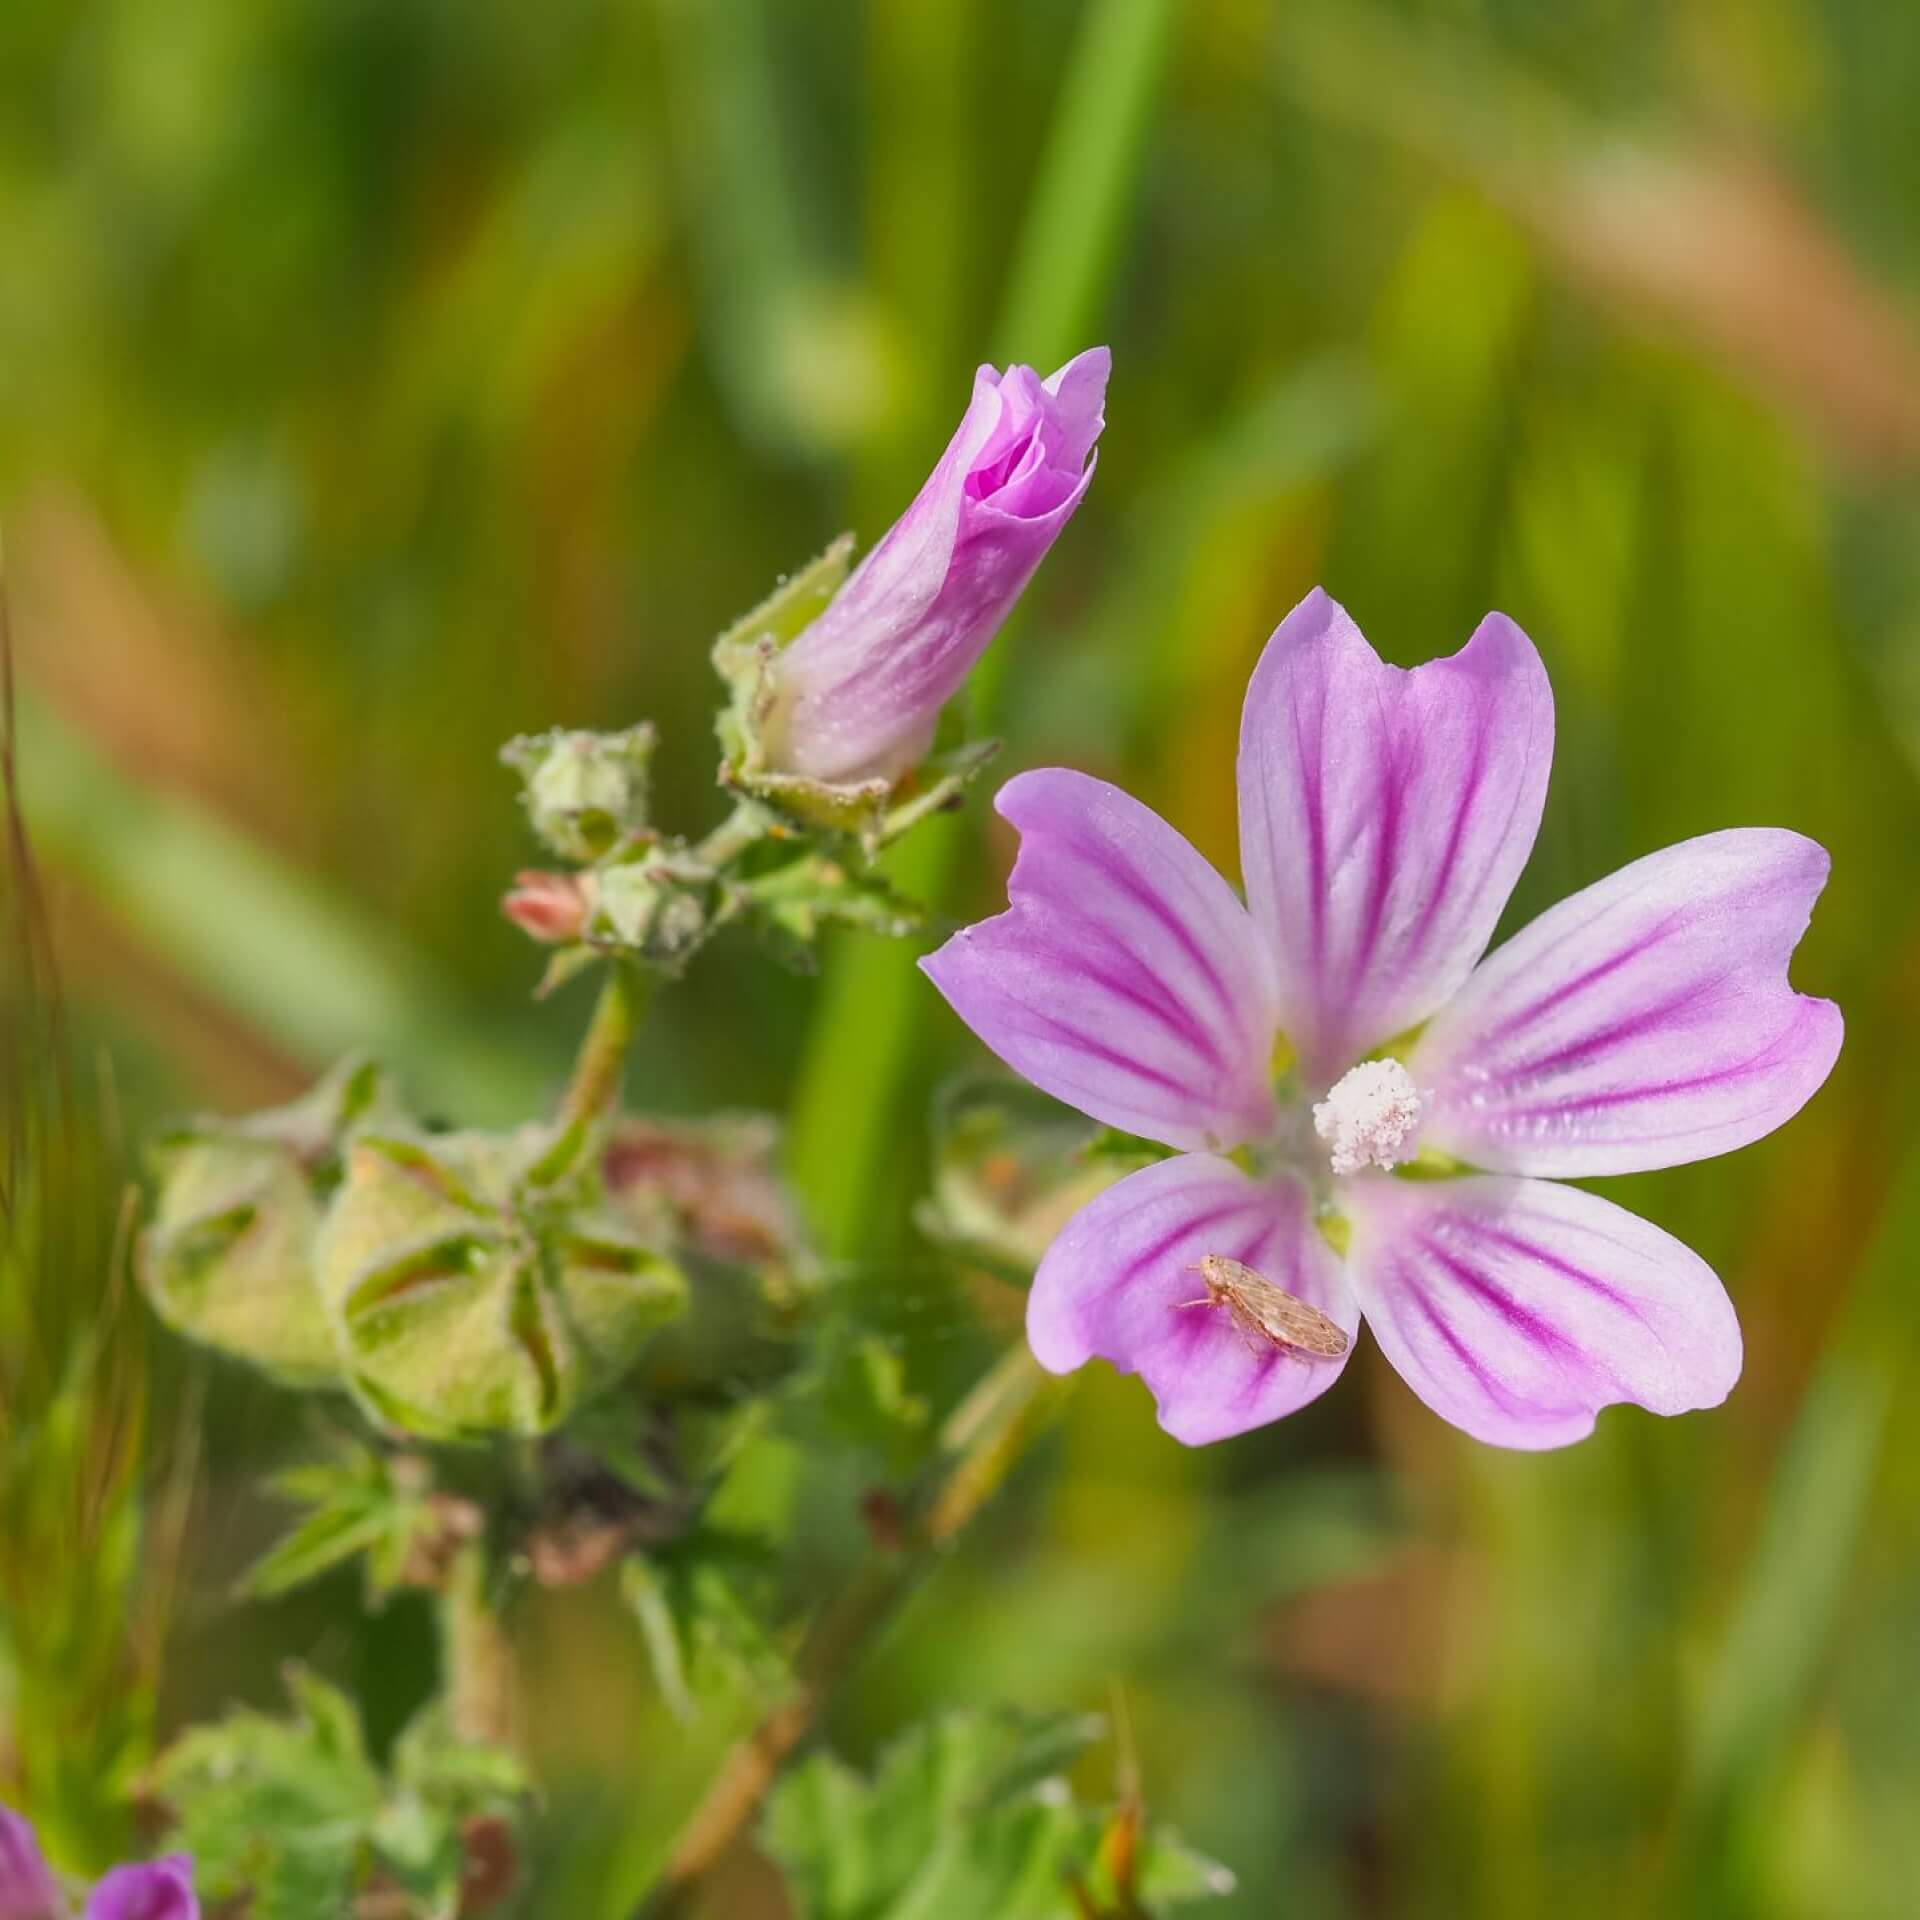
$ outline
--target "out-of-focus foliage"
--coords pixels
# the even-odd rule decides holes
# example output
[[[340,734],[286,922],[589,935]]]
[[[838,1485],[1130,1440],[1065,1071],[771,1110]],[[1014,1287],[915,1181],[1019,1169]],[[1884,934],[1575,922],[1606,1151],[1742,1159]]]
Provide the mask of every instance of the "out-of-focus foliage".
[[[1134,1839],[1138,1821],[1132,1810],[1101,1810],[1078,1803],[1063,1773],[1101,1730],[1083,1717],[975,1713],[946,1715],[914,1730],[883,1752],[872,1780],[863,1778],[829,1754],[814,1755],[789,1772],[771,1798],[764,1829],[768,1846],[786,1870],[802,1920],[906,1920],[921,1914],[992,1914],[1000,1920],[1063,1920],[1108,1911],[1113,1900],[1131,1904],[1132,1913],[1157,1912],[1232,1892],[1233,1876],[1162,1832]],[[1105,1843],[1116,1829],[1127,1836],[1117,1848]]]
[[[295,1714],[284,1721],[250,1710],[187,1733],[158,1763],[153,1784],[178,1812],[174,1840],[195,1858],[197,1891],[218,1900],[246,1896],[248,1912],[269,1920],[293,1920],[322,1911],[367,1911],[382,1892],[413,1897],[419,1911],[451,1920],[483,1873],[496,1899],[512,1881],[512,1828],[528,1790],[517,1764],[493,1748],[462,1742],[432,1709],[401,1733],[385,1770],[370,1756],[358,1715],[348,1698],[313,1675],[294,1668],[287,1677]]]
[[[1082,1712],[1126,1679],[1147,1803],[1239,1876],[1222,1915],[1905,1915],[1919,1870],[1919,1434],[1909,1383],[1920,1294],[1920,461],[1919,12],[1870,0],[1611,1],[1172,0],[551,0],[537,7],[378,0],[14,0],[0,9],[0,493],[19,667],[21,771],[65,987],[74,1099],[51,1114],[50,975],[7,956],[9,1214],[0,1362],[0,1772],[68,1864],[103,1864],[149,1737],[149,1613],[171,1592],[170,1463],[200,1455],[158,1710],[161,1739],[237,1700],[272,1706],[285,1656],[305,1656],[363,1700],[377,1756],[420,1704],[432,1662],[423,1602],[366,1613],[347,1570],[266,1604],[231,1598],[278,1521],[249,1482],[301,1450],[298,1404],[252,1376],[145,1352],[113,1274],[120,1145],[168,1114],[284,1100],[343,1050],[372,1047],[437,1120],[510,1125],[559,1085],[580,989],[533,1004],[538,958],[493,905],[532,848],[497,747],[517,732],[655,722],[652,818],[692,837],[719,821],[710,639],[846,526],[871,540],[917,485],[985,356],[1043,361],[1109,339],[1116,363],[1097,480],[984,676],[1000,771],[1060,761],[1126,780],[1231,871],[1236,703],[1264,635],[1317,579],[1400,661],[1454,648],[1493,604],[1529,629],[1555,678],[1561,743],[1545,828],[1512,921],[1668,839],[1750,821],[1806,830],[1835,863],[1796,977],[1845,1006],[1850,1040],[1833,1081],[1792,1128],[1735,1159],[1609,1187],[1699,1248],[1727,1279],[1747,1332],[1747,1376],[1724,1411],[1665,1423],[1622,1410],[1570,1454],[1497,1456],[1447,1433],[1362,1351],[1363,1382],[1273,1431],[1196,1456],[1164,1439],[1135,1383],[1089,1378],[1063,1431],[863,1667],[828,1732],[858,1767],[927,1711],[991,1699]],[[648,1109],[801,1103],[790,1154],[823,1240],[885,1337],[875,1405],[945,1407],[1019,1318],[1017,1293],[916,1233],[936,1081],[977,1062],[900,951],[847,929],[818,984],[777,974],[729,937],[655,1011],[630,1080]],[[753,1660],[703,1661],[697,1717],[649,1679],[613,1572],[523,1608],[528,1746],[547,1791],[550,1911],[623,1915],[759,1685]],[[821,1486],[806,1436],[727,1427],[748,1383],[704,1373],[721,1490],[703,1524],[788,1547],[784,1591],[827,1592],[865,1546],[862,1467]],[[909,848],[904,893],[991,908],[1008,847],[978,807]],[[743,1877],[729,1912],[780,1914],[768,1884]]]
[[[126,1796],[150,1748],[159,1657],[181,1488],[143,1460],[147,1406],[142,1319],[127,1280],[126,1209],[119,1204],[110,1085],[88,1085],[74,1069],[46,911],[45,885],[18,809],[7,608],[0,579],[0,1085],[0,1799],[30,1806],[45,1843],[69,1864],[91,1870],[111,1864],[127,1841]],[[143,1537],[142,1468],[150,1493]]]

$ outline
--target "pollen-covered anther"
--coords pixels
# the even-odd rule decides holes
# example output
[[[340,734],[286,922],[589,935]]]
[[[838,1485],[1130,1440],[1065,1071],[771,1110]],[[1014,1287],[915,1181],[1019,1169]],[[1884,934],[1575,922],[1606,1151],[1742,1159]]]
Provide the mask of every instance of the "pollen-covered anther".
[[[1348,1071],[1313,1108],[1314,1130],[1330,1149],[1330,1166],[1336,1175],[1350,1175],[1370,1165],[1388,1169],[1407,1159],[1427,1101],[1404,1066],[1392,1058],[1365,1061]]]

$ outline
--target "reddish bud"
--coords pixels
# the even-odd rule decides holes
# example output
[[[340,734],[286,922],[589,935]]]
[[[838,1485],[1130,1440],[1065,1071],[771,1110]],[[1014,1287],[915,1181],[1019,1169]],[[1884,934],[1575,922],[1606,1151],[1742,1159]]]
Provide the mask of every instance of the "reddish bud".
[[[580,939],[590,910],[589,883],[586,877],[525,869],[515,875],[515,887],[502,899],[502,912],[533,939],[552,945]]]

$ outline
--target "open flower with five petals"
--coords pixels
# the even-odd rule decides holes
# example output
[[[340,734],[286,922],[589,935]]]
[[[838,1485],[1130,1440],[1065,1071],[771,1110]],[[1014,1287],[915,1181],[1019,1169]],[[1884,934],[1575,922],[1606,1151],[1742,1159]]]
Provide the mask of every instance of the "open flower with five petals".
[[[1195,1280],[1207,1255],[1237,1262],[1354,1335],[1363,1316],[1390,1362],[1430,1408],[1482,1441],[1538,1449],[1583,1438],[1601,1406],[1628,1401],[1665,1415],[1719,1403],[1738,1377],[1742,1346],[1732,1304],[1706,1263],[1665,1232],[1566,1180],[1678,1165],[1747,1145],[1787,1121],[1824,1081],[1841,1043],[1839,1010],[1788,985],[1788,965],[1828,871],[1823,849],[1793,832],[1754,828],[1715,832],[1644,857],[1552,908],[1488,956],[1488,939],[1535,841],[1554,734],[1551,692],[1534,646],[1508,618],[1491,614],[1457,654],[1406,672],[1383,664],[1342,609],[1317,590],[1274,633],[1249,686],[1237,763],[1245,902],[1171,826],[1119,789],[1074,771],[1038,770],[1009,781],[996,805],[1023,835],[1005,913],[959,933],[922,965],[958,1013],[1010,1067],[1094,1119],[1176,1150],[1105,1191],[1063,1229],[1034,1277],[1027,1332],[1040,1363],[1063,1373],[1098,1355],[1146,1380],[1166,1430],[1189,1444],[1221,1439],[1282,1417],[1326,1390],[1345,1363],[1259,1333]]]

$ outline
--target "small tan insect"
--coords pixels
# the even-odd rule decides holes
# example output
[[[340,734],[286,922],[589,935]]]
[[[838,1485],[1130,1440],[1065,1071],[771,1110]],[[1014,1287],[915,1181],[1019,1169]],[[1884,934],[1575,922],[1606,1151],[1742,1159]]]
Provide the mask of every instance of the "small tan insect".
[[[1271,1282],[1246,1265],[1222,1255],[1209,1254],[1192,1269],[1200,1274],[1206,1289],[1205,1297],[1178,1303],[1180,1307],[1212,1307],[1225,1309],[1239,1333],[1254,1347],[1297,1351],[1313,1358],[1336,1359],[1346,1354],[1351,1341],[1346,1331],[1314,1307]]]

